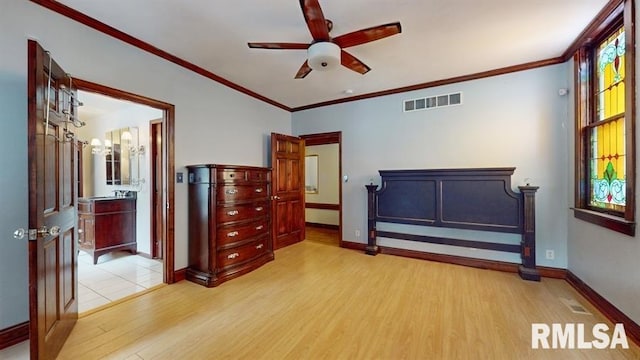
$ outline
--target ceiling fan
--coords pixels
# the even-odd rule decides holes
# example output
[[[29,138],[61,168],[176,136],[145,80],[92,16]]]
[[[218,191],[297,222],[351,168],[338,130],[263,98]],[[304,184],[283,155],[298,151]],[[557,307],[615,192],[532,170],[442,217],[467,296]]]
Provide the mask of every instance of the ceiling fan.
[[[304,17],[313,39],[310,44],[302,43],[272,43],[252,42],[248,43],[249,48],[273,49],[278,50],[308,50],[308,58],[300,68],[295,76],[297,80],[305,77],[313,70],[327,70],[334,67],[339,63],[348,68],[361,74],[367,73],[370,69],[367,65],[343,49],[363,44],[401,33],[401,24],[397,22],[371,27],[342,35],[332,38],[329,34],[333,26],[332,20],[325,19],[318,0],[299,0]]]

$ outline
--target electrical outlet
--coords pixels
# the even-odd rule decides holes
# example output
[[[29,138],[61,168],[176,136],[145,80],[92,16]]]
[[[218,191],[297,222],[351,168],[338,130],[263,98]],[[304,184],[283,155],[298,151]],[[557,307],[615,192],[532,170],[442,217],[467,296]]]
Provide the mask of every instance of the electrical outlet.
[[[554,260],[555,257],[554,250],[547,249],[546,252],[546,259],[549,260]]]
[[[356,238],[359,238],[360,236],[360,230],[355,230],[355,234]]]

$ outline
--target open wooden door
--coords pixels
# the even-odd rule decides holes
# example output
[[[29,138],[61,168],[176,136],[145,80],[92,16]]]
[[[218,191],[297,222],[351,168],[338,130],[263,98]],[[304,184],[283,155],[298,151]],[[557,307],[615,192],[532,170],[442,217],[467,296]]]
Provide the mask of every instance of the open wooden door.
[[[303,240],[305,236],[304,189],[304,139],[287,135],[272,133],[271,138],[272,193],[273,198],[272,205],[274,249],[278,249]]]
[[[75,147],[76,141],[71,122],[76,114],[75,94],[69,77],[36,42],[29,40],[28,45],[28,129],[29,209],[29,269],[30,347],[31,359],[55,359],[76,322],[78,315],[77,290],[78,289],[76,247],[77,235],[76,231],[77,215],[76,207],[77,185],[75,178],[77,164]]]

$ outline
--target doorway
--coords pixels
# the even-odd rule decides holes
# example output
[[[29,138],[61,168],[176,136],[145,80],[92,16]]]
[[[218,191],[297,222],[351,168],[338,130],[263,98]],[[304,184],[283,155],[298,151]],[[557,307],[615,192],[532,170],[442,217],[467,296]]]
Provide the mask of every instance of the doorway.
[[[306,239],[335,246],[342,246],[342,176],[341,153],[341,132],[309,134],[300,136],[305,142],[305,199]]]
[[[97,258],[84,250],[81,243],[78,255],[79,313],[86,313],[124,298],[141,294],[161,284],[173,282],[173,241],[166,236],[168,218],[167,193],[171,184],[167,184],[165,173],[169,167],[167,156],[169,139],[166,139],[169,119],[173,116],[173,106],[88,82],[77,80],[79,100],[84,104],[79,109],[79,117],[87,124],[77,131],[78,137],[84,142],[79,173],[79,193],[86,199],[98,198],[102,201],[108,201],[124,194],[133,197],[135,213],[133,230],[136,244],[131,252],[119,250],[106,252]]]

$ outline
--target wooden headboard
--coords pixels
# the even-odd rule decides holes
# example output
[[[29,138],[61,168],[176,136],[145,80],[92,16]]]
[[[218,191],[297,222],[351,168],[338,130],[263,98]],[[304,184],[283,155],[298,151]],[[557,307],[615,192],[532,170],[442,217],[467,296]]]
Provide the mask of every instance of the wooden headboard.
[[[378,253],[377,237],[381,237],[449,245],[517,253],[521,253],[522,263],[519,267],[519,274],[523,279],[539,281],[540,277],[535,265],[535,193],[538,187],[532,186],[519,186],[519,194],[511,190],[511,176],[514,172],[515,167],[501,168],[444,169],[410,170],[379,170],[383,183],[379,191],[377,185],[366,185],[368,192],[368,241],[366,254],[374,255]],[[520,244],[508,244],[418,235],[377,230],[377,222],[395,223],[522,234]]]

